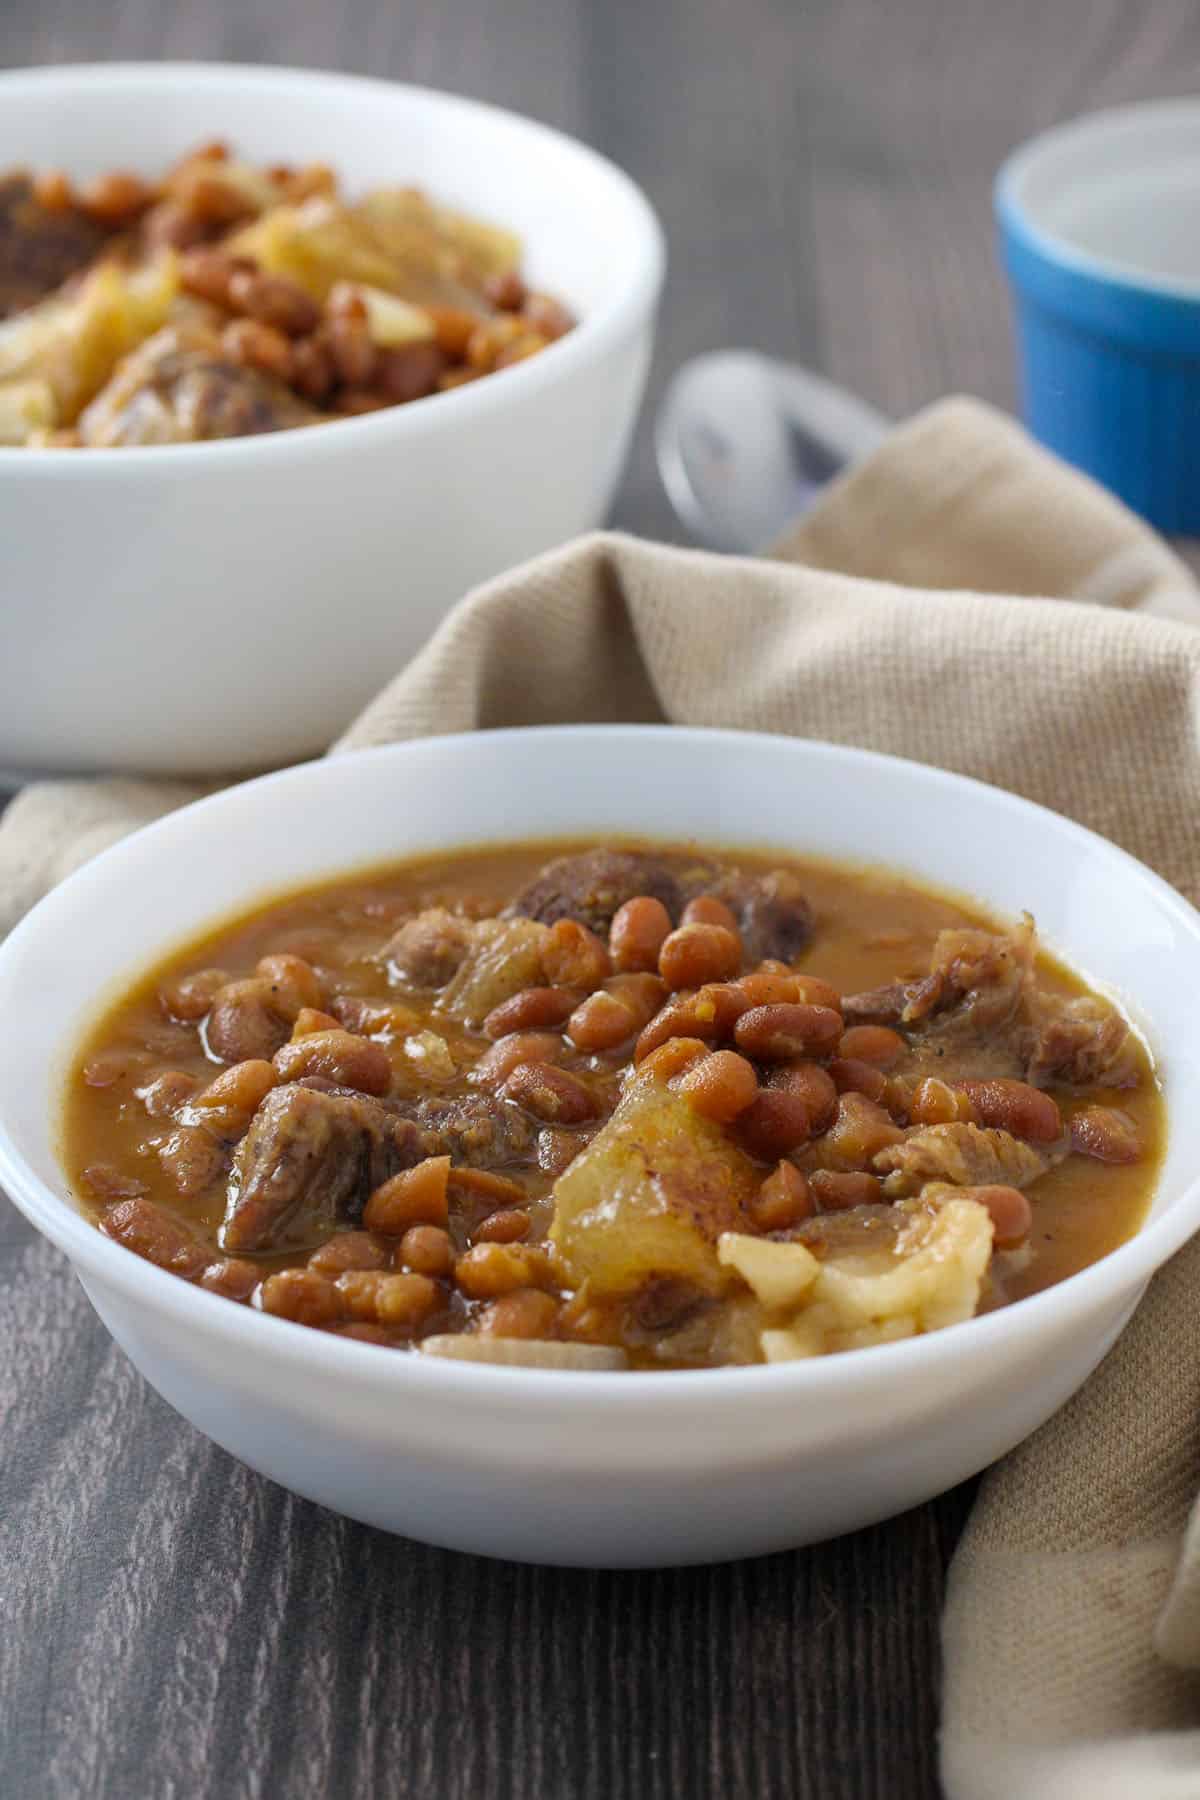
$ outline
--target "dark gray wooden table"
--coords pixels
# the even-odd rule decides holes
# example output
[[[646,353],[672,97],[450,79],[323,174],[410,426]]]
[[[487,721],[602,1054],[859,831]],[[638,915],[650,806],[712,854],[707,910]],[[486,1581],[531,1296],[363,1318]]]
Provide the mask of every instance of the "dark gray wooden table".
[[[968,1486],[880,1528],[805,1552],[707,1570],[609,1575],[524,1569],[438,1552],[351,1524],[252,1475],[171,1414],[111,1345],[62,1261],[0,1200],[0,1792],[6,1800],[396,1800],[924,1800],[935,1793],[939,1610],[946,1567],[972,1498]],[[669,371],[701,349],[741,343],[808,360],[897,416],[953,388],[1012,404],[1007,316],[990,244],[989,177],[1009,145],[1060,117],[1107,103],[1195,90],[1200,64],[1200,12],[1187,0],[574,0],[113,0],[0,0],[0,64],[141,57],[218,57],[328,65],[428,82],[526,110],[582,136],[626,164],[661,209],[673,257],[648,413]],[[675,537],[643,425],[614,517],[623,527]]]

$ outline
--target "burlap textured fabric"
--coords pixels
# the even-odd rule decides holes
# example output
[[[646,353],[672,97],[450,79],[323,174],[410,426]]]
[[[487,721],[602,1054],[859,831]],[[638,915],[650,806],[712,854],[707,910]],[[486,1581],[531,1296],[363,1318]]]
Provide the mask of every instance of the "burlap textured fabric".
[[[1017,427],[974,402],[946,401],[899,429],[870,461],[837,484],[770,560],[724,559],[600,535],[539,559],[470,596],[344,736],[335,753],[402,737],[550,721],[662,720],[794,733],[889,751],[989,780],[1076,817],[1149,862],[1194,901],[1200,892],[1200,600],[1187,570],[1160,541],[1101,491],[1036,448]],[[1184,1537],[1200,1479],[1200,1239],[1158,1276],[1131,1327],[1076,1401],[989,1475],[953,1566],[946,1612],[943,1777],[950,1800],[1155,1800],[1200,1795],[1200,1522]],[[86,855],[187,796],[184,787],[116,782],[47,784],[22,794],[0,824],[0,930]]]

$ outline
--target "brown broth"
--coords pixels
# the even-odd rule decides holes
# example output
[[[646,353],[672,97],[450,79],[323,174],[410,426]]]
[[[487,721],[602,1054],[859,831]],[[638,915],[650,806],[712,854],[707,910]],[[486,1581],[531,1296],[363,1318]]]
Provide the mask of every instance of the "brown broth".
[[[156,1073],[169,1068],[209,1081],[220,1066],[193,1027],[169,1019],[159,993],[169,979],[216,966],[234,977],[249,974],[264,954],[288,950],[313,962],[332,993],[404,1003],[447,1039],[464,1070],[488,1047],[489,1040],[430,1013],[433,1001],[395,993],[375,957],[403,919],[426,906],[447,905],[480,917],[497,913],[548,858],[593,845],[589,840],[470,849],[363,870],[263,902],[217,925],[150,968],[90,1029],[71,1070],[64,1099],[62,1157],[80,1207],[94,1220],[104,1211],[83,1172],[100,1161],[140,1178],[152,1199],[195,1231],[219,1258],[217,1236],[225,1195],[221,1183],[188,1200],[175,1193],[159,1169],[154,1144],[165,1122],[148,1119],[135,1091]],[[1112,1166],[1075,1154],[1042,1177],[1032,1189],[1034,1231],[1020,1254],[996,1257],[986,1307],[1017,1299],[1053,1284],[1108,1253],[1138,1230],[1151,1200],[1164,1141],[1164,1107],[1148,1056],[1140,1046],[1138,1087],[1056,1094],[1065,1119],[1083,1104],[1117,1105],[1134,1119],[1143,1147],[1143,1157],[1132,1166]],[[761,851],[705,850],[750,872],[784,868],[800,877],[816,918],[812,943],[794,967],[822,976],[845,993],[924,973],[937,932],[955,925],[1005,929],[981,907],[959,896],[937,892],[892,873]],[[544,1239],[553,1211],[552,1176],[524,1166],[520,1172],[533,1220],[532,1239]],[[1090,991],[1077,977],[1042,951],[1035,964],[1040,987],[1072,996]],[[83,1073],[96,1057],[129,1054],[138,1066],[110,1086],[89,1085]],[[414,1079],[401,1035],[386,1045],[402,1087]],[[594,1058],[586,1076],[604,1090],[618,1078],[615,1059]],[[264,1272],[304,1261],[301,1255],[257,1257]],[[686,858],[695,847],[646,846],[628,840],[619,847],[650,848]]]

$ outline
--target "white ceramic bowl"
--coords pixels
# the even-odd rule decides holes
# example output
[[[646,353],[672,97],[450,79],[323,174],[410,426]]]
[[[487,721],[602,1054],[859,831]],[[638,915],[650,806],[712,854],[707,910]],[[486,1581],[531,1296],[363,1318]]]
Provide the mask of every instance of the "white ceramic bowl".
[[[328,760],[257,780],[187,809],[121,843],[69,879],[23,922],[0,951],[0,1182],[35,1225],[70,1256],[98,1313],[151,1384],[201,1430],[258,1470],[352,1517],[443,1545],[512,1558],[583,1565],[665,1565],[769,1551],[848,1531],[913,1504],[981,1469],[1046,1419],[1084,1380],[1129,1318],[1151,1273],[1200,1225],[1200,1116],[1185,1088],[1200,1057],[1200,917],[1156,876],[1105,842],[1052,813],[962,778],[863,752],[802,741],[678,730],[581,727],[430,740]],[[104,1237],[73,1208],[55,1154],[65,1062],[99,1003],[152,960],[236,905],[369,861],[490,840],[620,831],[879,861],[976,895],[1008,915],[1030,906],[1049,944],[1132,1007],[1155,1051],[1171,1112],[1170,1140],[1151,1219],[1133,1240],[1093,1267],[1015,1306],[923,1338],[798,1364],[696,1372],[590,1374],[479,1367],[384,1351],[237,1307],[153,1267]]]
[[[539,357],[473,386],[377,414],[309,429],[216,443],[94,452],[0,449],[0,542],[4,543],[4,651],[0,661],[0,767],[175,772],[244,770],[271,766],[322,750],[372,693],[415,652],[450,606],[476,583],[602,522],[619,475],[643,387],[664,260],[661,232],[645,197],[618,169],[577,142],[525,118],[426,89],[338,75],[276,69],[161,64],[37,70],[0,75],[0,165],[63,166],[80,178],[120,165],[151,174],[201,140],[223,135],[254,161],[329,161],[351,189],[411,183],[523,235],[530,279],[575,307],[582,324]]]

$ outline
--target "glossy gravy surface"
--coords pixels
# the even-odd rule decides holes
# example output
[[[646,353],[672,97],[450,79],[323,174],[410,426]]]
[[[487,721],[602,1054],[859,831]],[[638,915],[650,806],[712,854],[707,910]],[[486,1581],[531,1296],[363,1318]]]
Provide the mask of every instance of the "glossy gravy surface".
[[[216,1257],[225,1188],[220,1184],[186,1197],[172,1191],[156,1165],[154,1144],[162,1122],[149,1120],[135,1093],[156,1072],[170,1069],[208,1082],[221,1066],[194,1025],[171,1018],[162,1001],[164,986],[182,976],[217,966],[232,978],[250,974],[266,954],[285,952],[304,958],[319,970],[327,995],[397,1000],[379,955],[400,922],[426,907],[445,906],[478,918],[498,913],[549,859],[594,840],[480,848],[373,868],[270,900],[211,930],[148,970],[91,1028],[70,1075],[63,1114],[63,1160],[81,1207],[97,1220],[112,1197],[98,1192],[85,1172],[99,1164],[139,1177],[152,1199],[210,1244]],[[1051,1285],[1105,1255],[1139,1228],[1153,1191],[1164,1138],[1164,1107],[1148,1057],[1138,1045],[1138,1086],[1055,1094],[1066,1124],[1082,1105],[1118,1106],[1133,1120],[1143,1151],[1137,1163],[1116,1166],[1074,1154],[1039,1180],[1030,1193],[1035,1223],[1025,1251],[1006,1258],[982,1305],[1002,1304]],[[925,973],[938,932],[952,926],[1006,929],[981,908],[888,873],[757,851],[705,850],[747,871],[787,869],[799,877],[815,915],[812,941],[794,965],[849,993]],[[464,1072],[490,1045],[486,1036],[448,1023],[431,1002],[404,994],[405,1004],[444,1035]],[[532,1220],[531,1241],[544,1240],[552,1215],[553,1175],[533,1167],[520,1171]],[[1069,995],[1087,993],[1084,983],[1043,952],[1035,966],[1040,987]],[[413,1070],[402,1044],[382,1034],[403,1086]],[[626,1055],[596,1069],[595,1082],[618,1084]],[[298,1254],[262,1256],[264,1272],[304,1261]],[[460,1329],[471,1311],[460,1307],[443,1328]],[[121,1071],[110,1080],[96,1080],[96,1068]],[[675,846],[671,854],[691,855],[692,846]]]

